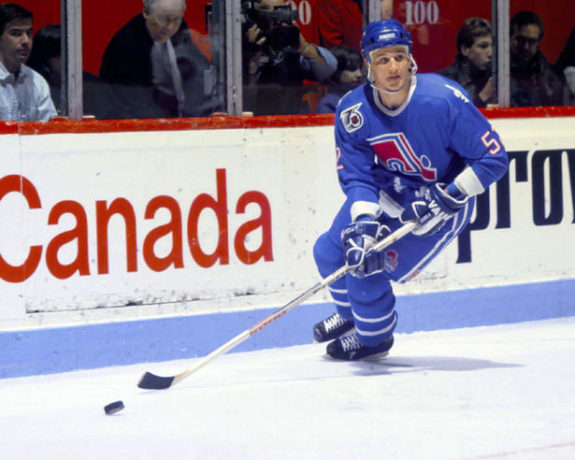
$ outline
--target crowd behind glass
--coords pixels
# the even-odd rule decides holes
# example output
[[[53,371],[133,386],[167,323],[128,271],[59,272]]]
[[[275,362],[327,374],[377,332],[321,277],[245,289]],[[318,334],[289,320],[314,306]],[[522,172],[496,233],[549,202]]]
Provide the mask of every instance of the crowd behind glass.
[[[235,82],[226,82],[223,14],[216,18],[212,4],[204,5],[205,31],[198,31],[188,25],[184,16],[191,3],[184,0],[143,0],[141,11],[133,11],[133,18],[117,31],[105,48],[98,73],[83,71],[83,113],[101,119],[199,117],[226,112],[226,86]],[[258,115],[333,113],[340,96],[366,80],[359,42],[366,22],[365,0],[315,1],[313,15],[295,1],[279,0],[241,1],[241,90],[243,112]],[[48,120],[57,114],[66,115],[62,94],[62,26],[51,23],[36,30],[22,7],[15,2],[0,5],[0,75],[4,90],[0,92],[1,120]],[[510,63],[510,106],[575,106],[575,26],[566,38],[563,48],[555,62],[549,62],[539,46],[545,35],[545,26],[537,12],[524,10],[513,14],[509,24],[509,50],[503,50]],[[494,75],[495,46],[494,31],[489,19],[473,16],[459,24],[455,43],[441,43],[455,57],[450,65],[435,68],[427,62],[433,53],[422,53],[420,71],[439,73],[464,87],[473,103],[479,107],[497,106],[497,90]],[[22,90],[28,81],[36,80],[32,89],[40,95],[45,89],[37,74],[41,75],[48,85],[52,108],[44,95],[43,105],[35,112],[27,109],[31,95]],[[379,13],[383,19],[394,16],[393,1],[383,0],[379,6]],[[418,30],[413,23],[410,32],[417,37],[440,30],[441,24],[434,31]],[[302,21],[301,14],[313,16],[313,21]],[[422,2],[402,2],[408,6]],[[410,19],[418,11],[408,11]]]

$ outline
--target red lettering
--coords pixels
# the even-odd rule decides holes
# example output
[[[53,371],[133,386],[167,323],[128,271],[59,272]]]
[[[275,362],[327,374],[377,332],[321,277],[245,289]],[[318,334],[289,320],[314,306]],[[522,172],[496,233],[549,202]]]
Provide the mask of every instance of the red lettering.
[[[187,219],[187,238],[192,257],[198,266],[208,268],[216,264],[227,265],[230,261],[229,217],[226,169],[216,169],[216,196],[205,193],[199,194],[192,202]],[[47,270],[57,279],[66,279],[78,274],[84,276],[91,274],[90,259],[89,217],[82,203],[71,200],[57,202],[50,211],[47,224],[53,226],[60,225],[66,215],[73,217],[75,221],[72,228],[67,228],[59,233],[46,244],[45,258]],[[183,216],[178,201],[173,197],[161,195],[150,200],[145,209],[144,219],[155,219],[162,208],[169,213],[168,221],[151,229],[143,240],[142,255],[147,266],[153,271],[160,272],[172,267],[178,269],[184,268],[183,239]],[[266,195],[258,191],[247,191],[237,200],[235,214],[244,214],[249,205],[259,205],[260,212],[259,216],[240,225],[233,239],[233,247],[240,262],[251,265],[261,260],[273,262],[273,252],[271,218],[271,207]],[[110,226],[117,215],[125,227],[126,264],[128,272],[137,272],[138,266],[137,215],[132,205],[126,198],[117,198],[109,203],[105,201],[95,201],[95,217],[97,264],[97,274],[109,274],[110,270]],[[32,245],[22,265],[10,265],[0,253],[0,279],[16,283],[25,281],[38,269],[44,249],[43,245]],[[13,192],[20,193],[26,201],[29,209],[42,209],[38,192],[32,182],[20,175],[10,175],[0,179],[0,201],[8,194]],[[200,241],[200,218],[204,211],[211,211],[217,220],[217,243],[213,252],[209,253],[202,248]],[[65,263],[60,260],[65,249],[74,259]],[[250,239],[257,240],[261,231],[261,242],[258,247],[252,250],[254,243],[248,244]]]
[[[240,226],[235,236],[234,245],[237,256],[244,264],[253,264],[263,257],[265,261],[273,261],[272,244],[271,215],[271,208],[269,202],[263,193],[255,191],[250,191],[241,196],[237,204],[236,213],[243,214],[248,204],[253,203],[258,204],[261,210],[261,214],[259,218],[246,222]],[[245,244],[248,234],[259,228],[261,228],[262,236],[262,241],[260,247],[254,251],[250,251],[246,248]]]
[[[157,227],[148,233],[144,241],[143,250],[144,259],[147,265],[154,271],[162,271],[172,265],[176,268],[183,268],[182,231],[182,220],[181,211],[177,202],[174,198],[167,196],[158,196],[151,200],[146,208],[145,215],[145,219],[152,219],[160,208],[165,208],[170,212],[171,218],[168,223]],[[172,240],[172,248],[168,255],[162,258],[157,256],[154,251],[154,246],[159,239],[171,234]]]
[[[217,193],[217,200],[208,194],[202,194],[198,195],[191,205],[188,220],[188,242],[193,258],[201,267],[208,268],[212,266],[219,260],[220,265],[224,265],[229,264],[228,223],[227,212],[227,200],[226,173],[224,169],[219,169],[216,171]],[[212,254],[206,254],[201,248],[198,236],[198,223],[201,212],[207,208],[212,209],[217,218],[218,226],[218,242],[216,248]]]
[[[53,238],[46,248],[46,263],[49,270],[56,278],[65,279],[70,277],[77,272],[81,275],[90,275],[88,252],[88,230],[87,217],[83,207],[80,203],[73,201],[63,201],[56,204],[52,209],[49,215],[48,225],[57,225],[61,216],[67,213],[73,215],[76,221],[76,226],[72,229],[62,233]],[[74,261],[69,264],[63,264],[59,262],[58,255],[60,248],[73,241],[77,241],[77,255]]]
[[[97,238],[98,264],[98,274],[108,274],[109,272],[108,224],[113,215],[117,214],[122,216],[124,220],[126,229],[126,240],[127,268],[128,272],[133,272],[137,271],[137,256],[136,221],[134,209],[129,201],[123,198],[117,198],[107,207],[107,201],[96,201]]]
[[[0,254],[0,277],[6,281],[16,283],[25,281],[34,273],[38,266],[42,255],[43,246],[31,246],[28,256],[22,265],[16,266],[8,264]],[[26,178],[18,175],[9,175],[0,179],[0,201],[9,193],[14,192],[21,193],[25,198],[30,209],[41,209],[41,202],[37,191],[33,184]]]

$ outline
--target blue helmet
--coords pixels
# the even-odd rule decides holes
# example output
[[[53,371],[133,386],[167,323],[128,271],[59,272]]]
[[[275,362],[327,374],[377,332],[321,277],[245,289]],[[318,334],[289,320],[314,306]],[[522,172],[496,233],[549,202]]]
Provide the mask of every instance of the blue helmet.
[[[368,24],[363,33],[361,41],[361,50],[363,57],[369,61],[370,52],[376,49],[392,46],[407,46],[411,55],[412,51],[412,41],[410,33],[406,30],[400,22],[395,19],[388,19]]]

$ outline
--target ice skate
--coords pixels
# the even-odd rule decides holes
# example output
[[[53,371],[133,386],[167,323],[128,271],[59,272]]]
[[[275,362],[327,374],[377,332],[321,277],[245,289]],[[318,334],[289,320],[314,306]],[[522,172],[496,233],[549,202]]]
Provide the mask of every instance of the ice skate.
[[[335,313],[326,319],[315,324],[313,329],[314,341],[318,343],[324,342],[335,339],[351,331],[354,327],[354,321],[343,318],[339,313]]]
[[[375,347],[368,347],[360,343],[355,333],[341,337],[329,343],[326,349],[327,355],[333,359],[350,361],[361,360],[374,360],[386,356],[393,345],[394,341],[393,336],[391,336]]]

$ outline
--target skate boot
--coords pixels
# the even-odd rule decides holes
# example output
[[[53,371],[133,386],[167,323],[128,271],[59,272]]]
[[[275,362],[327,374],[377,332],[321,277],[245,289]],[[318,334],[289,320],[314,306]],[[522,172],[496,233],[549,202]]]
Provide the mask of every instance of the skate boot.
[[[386,356],[393,345],[394,342],[393,335],[375,347],[368,347],[360,343],[355,333],[337,339],[328,344],[326,351],[328,356],[334,359],[352,361],[365,359],[366,360],[374,360]]]
[[[354,327],[354,321],[343,318],[339,313],[335,313],[326,319],[315,324],[313,330],[314,340],[319,343],[335,339],[351,331]]]

